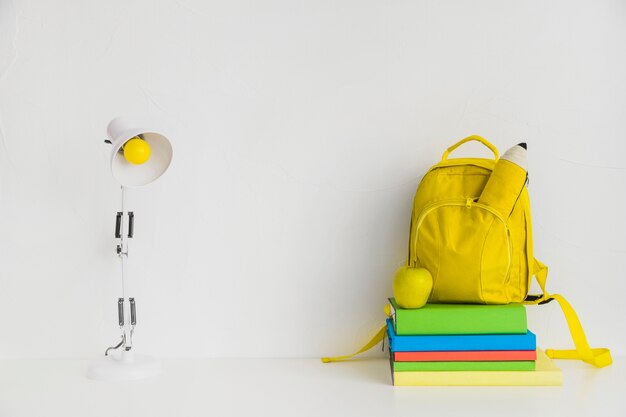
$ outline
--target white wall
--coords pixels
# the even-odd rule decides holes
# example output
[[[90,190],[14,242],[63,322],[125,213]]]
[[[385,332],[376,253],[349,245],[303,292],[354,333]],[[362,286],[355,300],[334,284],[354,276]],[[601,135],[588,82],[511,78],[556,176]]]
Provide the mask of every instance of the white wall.
[[[621,1],[289,1],[123,0],[89,1],[0,0],[0,357],[47,357],[96,356],[117,339],[115,308],[119,284],[113,227],[119,188],[109,175],[103,142],[107,121],[118,115],[138,116],[164,127],[175,142],[175,163],[161,180],[132,194],[137,215],[136,238],[130,252],[140,319],[135,341],[142,351],[168,356],[312,356],[346,353],[358,347],[381,321],[394,269],[404,261],[412,196],[421,176],[454,141],[473,133],[482,134],[503,150],[522,139],[528,141],[537,256],[550,266],[549,288],[564,293],[577,309],[592,342],[625,354],[626,232],[625,216],[626,152],[626,4]],[[556,304],[532,309],[529,318],[542,346],[571,346],[565,324]],[[467,150],[485,156],[478,146]]]

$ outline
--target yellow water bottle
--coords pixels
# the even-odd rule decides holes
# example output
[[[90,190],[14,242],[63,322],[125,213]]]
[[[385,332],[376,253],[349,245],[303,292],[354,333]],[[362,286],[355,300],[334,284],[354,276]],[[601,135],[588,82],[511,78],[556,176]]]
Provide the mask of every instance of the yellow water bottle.
[[[527,147],[526,143],[519,143],[505,152],[497,162],[488,181],[483,190],[478,202],[491,207],[499,212],[503,217],[508,218],[527,180]]]

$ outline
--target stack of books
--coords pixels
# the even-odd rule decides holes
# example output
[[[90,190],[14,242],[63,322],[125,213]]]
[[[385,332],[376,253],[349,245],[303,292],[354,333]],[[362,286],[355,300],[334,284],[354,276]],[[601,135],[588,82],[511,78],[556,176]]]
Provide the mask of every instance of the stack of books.
[[[535,335],[527,329],[527,319],[525,307],[520,304],[498,305],[431,304],[418,309],[401,309],[392,297],[391,301],[391,318],[387,320],[391,369],[393,384],[398,386],[439,385],[562,385],[562,373],[543,352],[537,349]]]

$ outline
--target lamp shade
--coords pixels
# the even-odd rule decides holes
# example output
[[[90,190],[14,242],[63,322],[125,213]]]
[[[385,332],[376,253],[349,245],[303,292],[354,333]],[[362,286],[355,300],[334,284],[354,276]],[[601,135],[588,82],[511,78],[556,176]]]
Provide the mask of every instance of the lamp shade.
[[[107,127],[108,138],[112,145],[110,161],[111,171],[114,178],[124,186],[133,187],[149,184],[161,176],[168,168],[171,162],[173,153],[172,147],[168,139],[162,134],[147,128],[139,127],[126,118],[119,117],[112,120]],[[138,165],[130,162],[124,157],[123,148],[126,143],[135,136],[146,141],[150,148],[150,157],[146,162]]]

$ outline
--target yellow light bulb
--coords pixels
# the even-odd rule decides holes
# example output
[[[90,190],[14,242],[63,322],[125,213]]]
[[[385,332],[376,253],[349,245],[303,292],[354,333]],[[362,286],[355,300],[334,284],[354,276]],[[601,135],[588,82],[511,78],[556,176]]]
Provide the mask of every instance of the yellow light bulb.
[[[146,141],[141,139],[138,137],[133,137],[124,144],[123,149],[123,153],[126,160],[131,163],[139,165],[145,163],[150,157],[151,151],[150,147]]]

